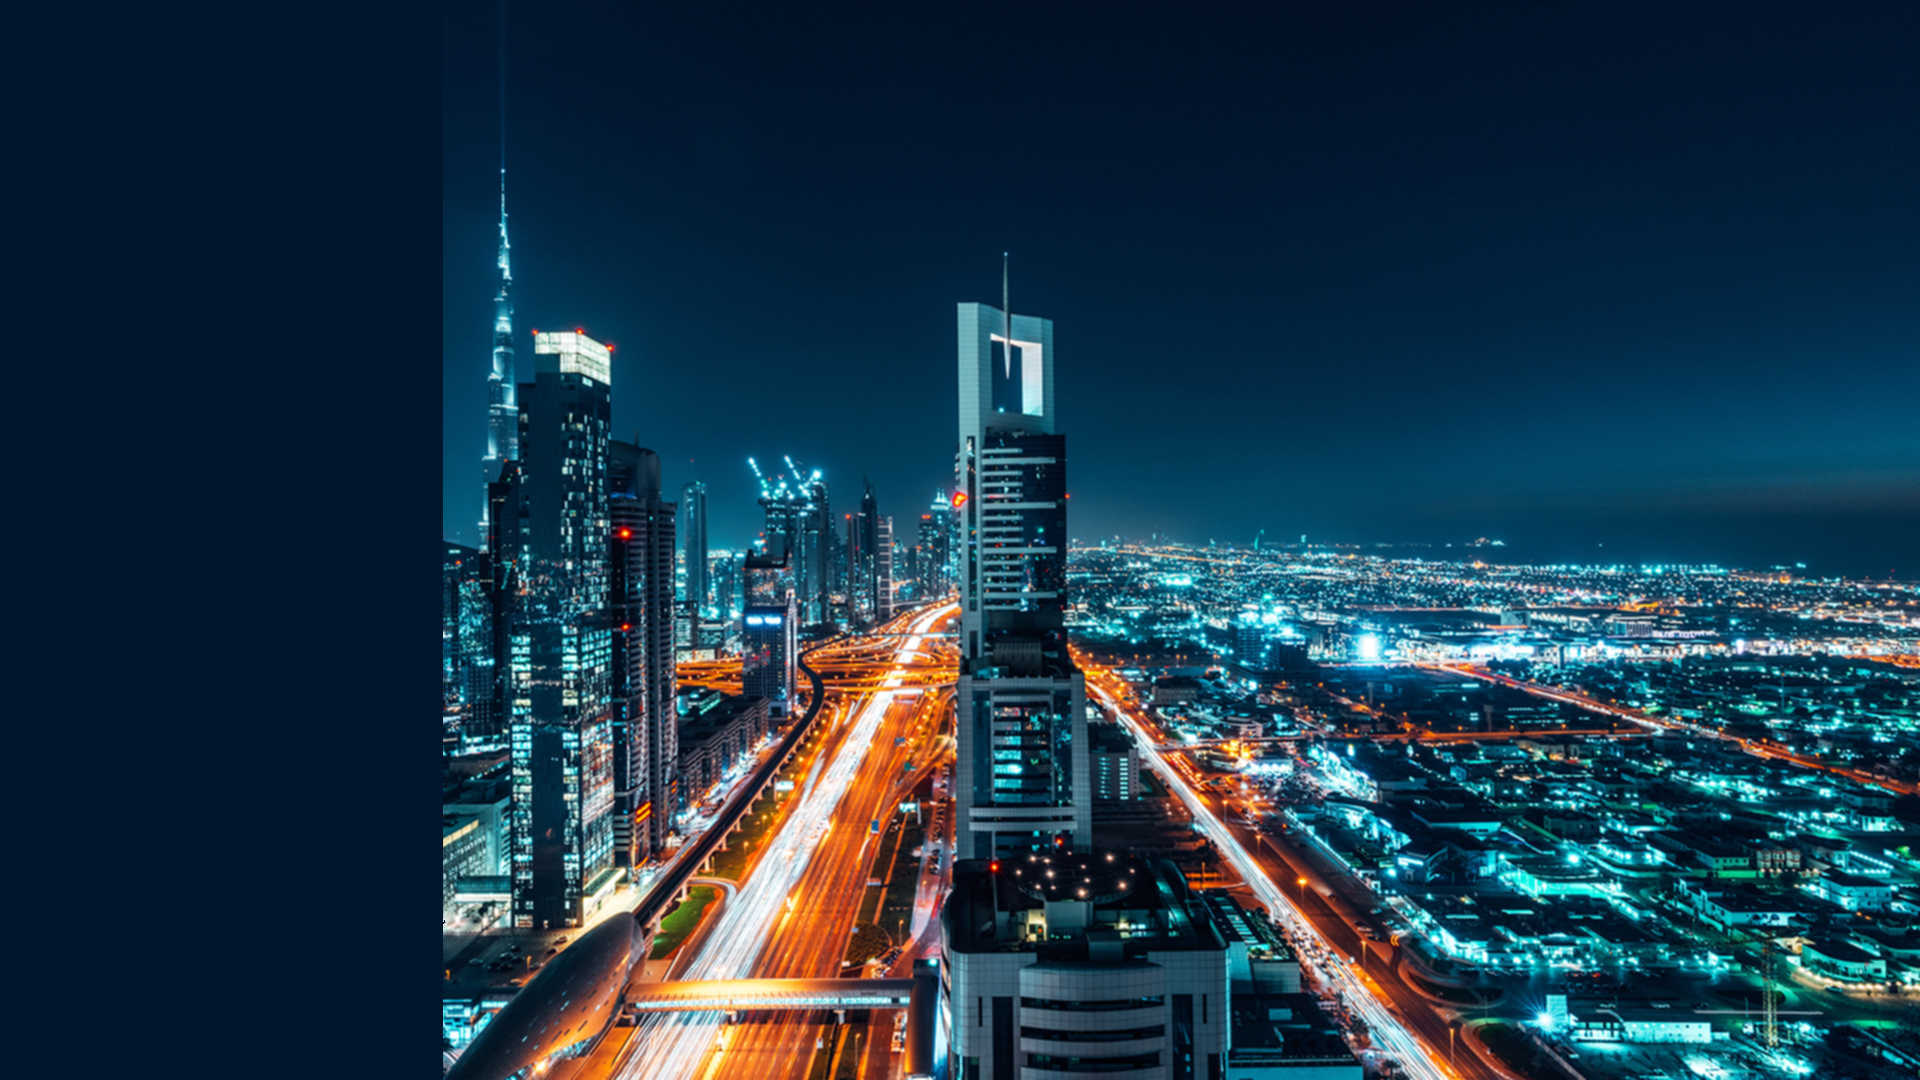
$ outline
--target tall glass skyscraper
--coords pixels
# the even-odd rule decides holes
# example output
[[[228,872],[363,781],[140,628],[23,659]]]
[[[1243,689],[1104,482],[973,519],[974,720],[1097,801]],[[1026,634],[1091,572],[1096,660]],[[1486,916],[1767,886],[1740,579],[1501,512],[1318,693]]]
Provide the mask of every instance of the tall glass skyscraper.
[[[685,602],[696,621],[712,604],[708,563],[707,488],[704,482],[695,480],[684,484],[681,491],[679,533],[681,539],[685,572]]]
[[[847,531],[847,589],[850,621],[857,626],[868,626],[883,620],[890,614],[891,543],[890,522],[887,528],[886,551],[882,552],[881,521],[872,485],[867,483],[857,513],[849,515]],[[881,578],[883,571],[888,579],[889,595],[883,595]]]
[[[830,514],[828,487],[817,469],[802,486],[803,499],[797,522],[799,545],[796,554],[797,615],[804,624],[812,625],[831,619],[832,572],[835,535]]]
[[[1052,321],[972,303],[958,304],[959,437],[955,503],[961,531],[961,663],[957,689],[956,858],[989,858],[1063,843],[1091,844],[1091,784],[1083,676],[1070,658],[1064,626],[1067,541],[1064,437],[1055,432]]]
[[[609,511],[612,525],[610,610],[615,652],[613,746],[615,797],[614,843],[616,865],[638,866],[664,845],[678,807],[678,751],[675,705],[677,690],[674,642],[675,601],[674,580],[675,503],[661,501],[660,459],[653,451],[615,440],[609,462]]]
[[[550,928],[582,925],[592,897],[603,894],[615,878],[613,847],[614,780],[612,742],[612,633],[607,620],[610,572],[608,485],[611,349],[579,331],[535,334],[535,380],[519,388],[517,508],[496,523],[496,530],[518,521],[517,587],[508,636],[510,755],[513,800],[512,905],[515,928]]]
[[[484,482],[491,484],[499,479],[502,463],[518,458],[518,410],[516,393],[512,293],[505,188],[505,168],[503,163],[500,175],[500,211],[497,262],[499,284],[494,303],[494,326],[491,369],[488,380],[489,417],[487,450],[483,462]],[[490,523],[482,519],[483,536]]]
[[[794,703],[795,673],[797,659],[796,624],[798,620],[794,571],[787,553],[748,553],[743,564],[745,594],[742,615],[742,689],[747,696],[767,698],[769,716],[789,716]]]

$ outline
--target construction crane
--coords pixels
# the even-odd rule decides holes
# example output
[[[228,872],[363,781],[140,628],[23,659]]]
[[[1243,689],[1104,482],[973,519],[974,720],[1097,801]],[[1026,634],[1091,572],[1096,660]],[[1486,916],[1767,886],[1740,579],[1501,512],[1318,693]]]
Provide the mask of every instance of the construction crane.
[[[767,479],[753,457],[749,456],[747,461],[757,480],[762,498],[769,497],[771,493]]]

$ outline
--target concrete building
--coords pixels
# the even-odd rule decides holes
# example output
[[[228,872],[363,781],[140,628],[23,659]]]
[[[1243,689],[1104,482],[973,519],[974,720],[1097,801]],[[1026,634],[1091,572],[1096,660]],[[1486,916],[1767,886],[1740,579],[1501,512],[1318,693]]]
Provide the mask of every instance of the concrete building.
[[[1811,972],[1843,982],[1883,982],[1887,979],[1888,971],[1885,959],[1847,942],[1829,938],[1810,939],[1802,948],[1800,955],[1801,964]]]
[[[1811,894],[1831,902],[1848,911],[1884,911],[1893,898],[1895,887],[1891,881],[1840,871],[1831,871],[1806,881],[1804,888]]]
[[[1090,846],[1092,789],[1083,678],[1068,652],[1064,622],[1067,599],[1065,437],[1055,432],[1052,321],[966,302],[957,311],[959,414],[955,505],[962,530],[960,668],[957,682],[956,855],[986,859],[1066,844]]]
[[[678,699],[679,725],[679,769],[689,799],[703,794],[767,734],[770,719],[765,698],[730,695],[697,686],[682,693]]]
[[[1060,1080],[1087,1072],[1129,1080],[1222,1080],[1229,1043],[1228,935],[1209,904],[1190,889],[1174,864],[1117,852],[1062,847],[1050,855],[1030,853],[1016,859],[956,862],[951,895],[942,913],[944,1011],[951,1021],[951,1076],[956,1080]]]
[[[1100,801],[1129,801],[1140,797],[1140,760],[1137,747],[1133,739],[1114,722],[1101,721],[1088,723],[1090,759],[1094,799]]]
[[[662,501],[660,459],[653,451],[615,440],[611,443],[608,467],[608,504],[611,523],[608,615],[613,634],[613,755],[615,788],[614,839],[615,865],[628,868],[640,866],[667,842],[679,798],[672,711],[678,682],[674,640],[675,592],[675,503]]]
[[[765,699],[772,716],[787,717],[793,709],[798,656],[797,633],[799,618],[792,562],[787,554],[749,553],[744,567],[746,594],[741,618],[743,691],[746,695]]]
[[[459,882],[463,879],[494,875],[498,869],[490,855],[491,841],[479,817],[447,814],[443,818],[443,910],[451,909]]]
[[[1573,1040],[1653,1044],[1658,1043],[1706,1044],[1712,1042],[1713,1032],[1712,1018],[1663,1003],[1621,1004],[1575,1004],[1570,1007],[1570,1033]]]

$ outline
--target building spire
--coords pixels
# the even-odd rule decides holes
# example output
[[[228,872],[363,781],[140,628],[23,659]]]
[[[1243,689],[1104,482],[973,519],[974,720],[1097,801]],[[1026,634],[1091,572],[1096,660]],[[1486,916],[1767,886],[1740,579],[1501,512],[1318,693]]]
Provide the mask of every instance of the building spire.
[[[1011,319],[1009,277],[1010,252],[1003,251],[1003,357],[1007,377],[1011,378],[1013,340],[1011,336]]]
[[[499,175],[500,197],[497,261],[499,284],[493,303],[492,359],[488,380],[488,428],[487,449],[483,461],[483,475],[489,483],[499,478],[503,462],[518,460],[518,414],[513,329],[512,285],[506,199],[506,0],[499,0],[498,98],[500,143]],[[481,524],[483,544],[490,527],[484,504]]]
[[[499,164],[500,204],[498,267],[504,284],[511,282],[507,221],[506,184],[507,142],[506,80],[507,72],[506,46],[507,42],[507,0],[500,0],[498,7],[497,79],[498,87]]]

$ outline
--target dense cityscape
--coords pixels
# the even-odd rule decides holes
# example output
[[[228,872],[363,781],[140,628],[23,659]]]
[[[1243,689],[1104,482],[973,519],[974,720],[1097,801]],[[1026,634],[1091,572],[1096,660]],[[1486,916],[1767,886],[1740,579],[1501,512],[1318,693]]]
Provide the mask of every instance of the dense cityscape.
[[[821,447],[824,420],[725,428],[731,459],[698,461],[660,414],[706,417],[751,367],[710,372],[714,401],[673,399],[647,373],[674,361],[584,327],[535,329],[516,308],[531,261],[509,238],[504,8],[497,218],[469,226],[491,234],[489,355],[448,352],[453,381],[485,387],[485,446],[453,446],[448,505],[481,505],[481,519],[446,522],[441,581],[441,1067],[446,1080],[1072,1080],[1563,1080],[1913,1078],[1920,1060],[1920,582],[1802,562],[1673,562],[1537,559],[1503,535],[1337,540],[1274,525],[1206,539],[1204,527],[1100,536],[1080,526],[1088,428],[1141,424],[1066,393],[1088,327],[1016,309],[1025,271],[1019,253],[978,252],[978,289],[928,306],[954,351],[900,362],[941,371],[942,396],[912,406],[952,452],[897,468],[898,447],[861,444],[866,462]],[[859,409],[893,408],[860,377],[827,369],[814,375]],[[1153,496],[1178,518],[1186,492],[1164,485]]]
[[[752,461],[765,528],[739,549],[711,547],[703,483],[664,499],[658,454],[610,435],[613,350],[583,330],[532,333],[534,378],[517,384],[510,259],[502,207],[484,550],[448,543],[443,566],[443,1046],[451,1078],[776,1075],[1000,1078],[1078,1073],[1253,1078],[1912,1074],[1920,977],[1920,587],[1713,566],[1539,566],[1501,563],[1498,539],[1417,555],[1306,543],[1069,542],[1066,433],[1055,430],[1053,322],[970,301],[957,305],[959,434],[954,477],[897,530],[869,485],[837,524],[822,471]]]

